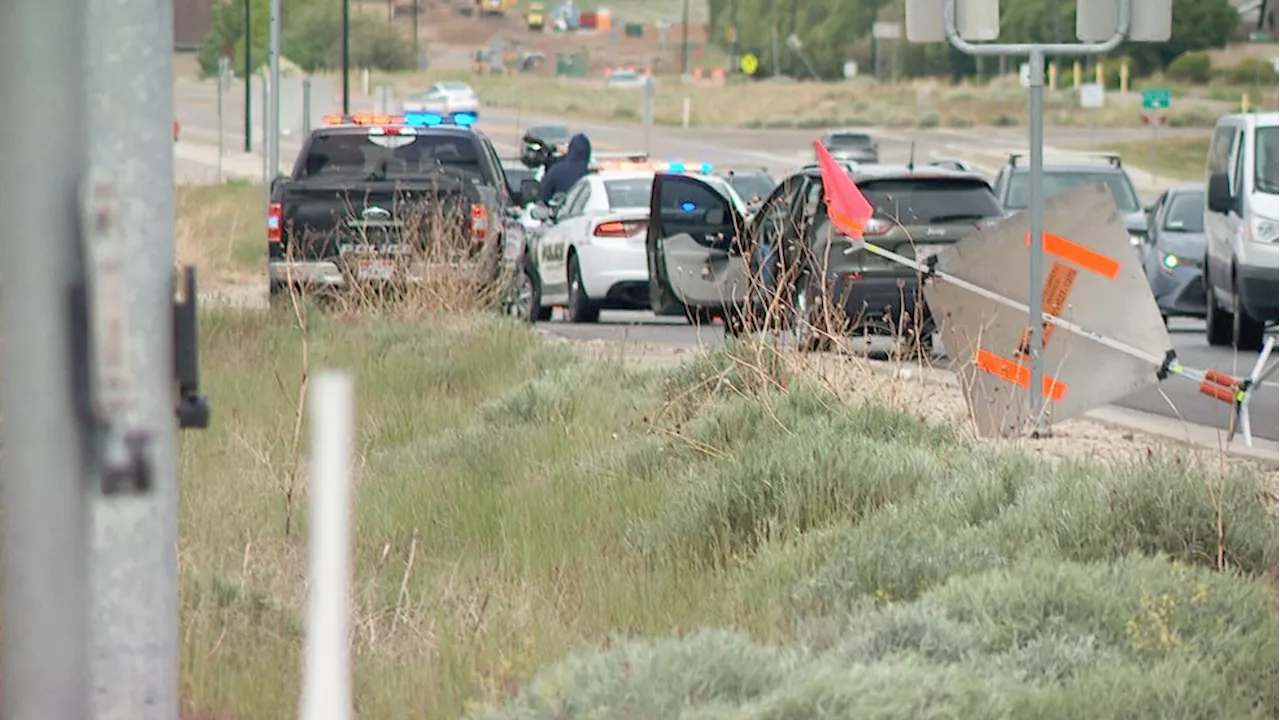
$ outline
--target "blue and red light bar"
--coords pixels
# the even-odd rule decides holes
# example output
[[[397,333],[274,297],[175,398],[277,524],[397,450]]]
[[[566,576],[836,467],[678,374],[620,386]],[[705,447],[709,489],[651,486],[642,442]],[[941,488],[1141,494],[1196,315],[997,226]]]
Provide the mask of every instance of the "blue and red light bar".
[[[391,115],[364,113],[357,113],[346,116],[339,114],[325,115],[322,120],[323,124],[329,126],[349,125],[372,126],[406,126],[427,127],[445,125],[452,125],[462,127],[469,127],[477,123],[478,117],[475,112],[456,112],[447,114],[427,112],[409,112],[402,115]]]

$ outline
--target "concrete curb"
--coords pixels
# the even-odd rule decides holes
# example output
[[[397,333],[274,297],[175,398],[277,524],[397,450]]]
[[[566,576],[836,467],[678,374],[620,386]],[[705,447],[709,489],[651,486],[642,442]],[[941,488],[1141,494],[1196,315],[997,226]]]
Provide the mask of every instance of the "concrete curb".
[[[1262,438],[1255,438],[1253,447],[1247,447],[1240,436],[1235,437],[1229,447],[1226,443],[1226,432],[1217,428],[1187,423],[1171,418],[1115,406],[1105,406],[1083,414],[1085,418],[1107,425],[1127,429],[1205,449],[1221,452],[1230,457],[1260,462],[1280,468],[1280,443]]]

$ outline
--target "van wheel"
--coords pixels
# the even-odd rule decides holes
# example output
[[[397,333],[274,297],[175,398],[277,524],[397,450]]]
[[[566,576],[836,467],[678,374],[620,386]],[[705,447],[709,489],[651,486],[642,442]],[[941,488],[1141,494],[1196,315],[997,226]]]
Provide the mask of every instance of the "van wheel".
[[[1231,340],[1233,348],[1240,351],[1258,352],[1263,340],[1264,328],[1262,323],[1255,320],[1249,316],[1240,299],[1240,294],[1238,286],[1233,294],[1233,308],[1231,328]]]
[[[569,321],[575,323],[593,323],[598,321],[600,310],[588,297],[582,282],[580,267],[576,254],[571,260],[568,273],[569,299],[567,310]]]
[[[1232,341],[1232,328],[1233,322],[1231,317],[1221,309],[1217,302],[1212,284],[1206,281],[1206,301],[1205,334],[1206,342],[1211,346],[1221,347],[1230,345]]]

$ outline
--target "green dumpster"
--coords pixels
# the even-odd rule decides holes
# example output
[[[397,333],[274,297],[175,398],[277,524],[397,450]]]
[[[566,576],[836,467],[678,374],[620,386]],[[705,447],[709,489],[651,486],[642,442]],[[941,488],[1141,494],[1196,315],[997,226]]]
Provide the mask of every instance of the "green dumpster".
[[[588,68],[588,56],[586,52],[580,52],[576,53],[556,53],[556,75],[570,77],[583,77],[587,74]]]
[[[644,38],[644,26],[640,23],[626,23],[624,27],[624,33],[626,38]]]

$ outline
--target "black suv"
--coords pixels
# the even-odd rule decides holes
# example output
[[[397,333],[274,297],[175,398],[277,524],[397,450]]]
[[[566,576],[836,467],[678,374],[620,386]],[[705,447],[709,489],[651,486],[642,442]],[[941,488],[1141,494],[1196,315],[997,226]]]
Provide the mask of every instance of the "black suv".
[[[1081,154],[1081,162],[1043,164],[1044,200],[1084,185],[1100,182],[1104,183],[1110,192],[1129,232],[1131,244],[1139,248],[1147,236],[1148,218],[1132,182],[1122,165],[1121,156],[1114,154]],[[1029,165],[1019,163],[1026,156],[1012,153],[994,181],[994,191],[1001,205],[1010,213],[1027,210],[1029,206]],[[1089,162],[1088,159],[1102,159],[1107,163]]]
[[[695,176],[658,174],[652,187],[648,248],[652,307],[657,314],[709,312],[725,319],[727,333],[736,334],[781,304],[801,347],[816,348],[822,343],[817,325],[831,332],[863,331],[885,333],[926,328],[931,323],[926,306],[918,301],[918,273],[861,249],[835,230],[827,214],[822,176],[817,168],[804,170],[785,178],[746,224],[729,202]],[[986,180],[979,175],[940,168],[878,165],[852,169],[851,176],[876,211],[865,232],[866,241],[906,256],[924,259],[1005,215]],[[817,322],[819,315],[837,317],[841,328]]]

